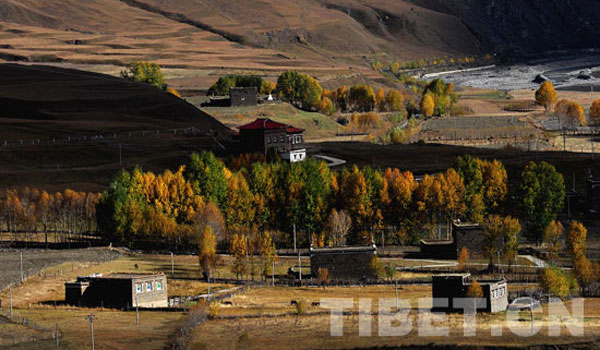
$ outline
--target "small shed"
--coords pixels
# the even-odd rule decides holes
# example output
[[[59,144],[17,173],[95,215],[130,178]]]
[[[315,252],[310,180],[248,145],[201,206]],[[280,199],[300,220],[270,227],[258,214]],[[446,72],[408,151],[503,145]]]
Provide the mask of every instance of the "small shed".
[[[373,245],[323,248],[310,248],[311,270],[311,276],[317,276],[319,268],[326,268],[332,281],[351,282],[357,282],[377,278],[376,274],[371,267],[372,258],[377,255],[377,249],[374,243]]]
[[[116,273],[105,276],[98,274],[88,276],[78,277],[76,281],[65,283],[65,299],[67,304],[79,306],[93,307],[128,308],[137,306],[147,308],[168,307],[167,279],[164,274],[142,274]]]
[[[472,281],[470,273],[459,273],[457,274],[442,274],[432,276],[432,298],[447,299],[447,307],[435,306],[433,309],[437,311],[462,311],[462,308],[458,308],[455,302],[455,298],[466,298],[467,291]],[[508,298],[507,281],[504,279],[496,280],[484,280],[478,281],[482,289],[483,297],[486,301],[485,308],[478,308],[478,311],[492,312],[492,313],[504,311],[508,305]]]
[[[457,259],[460,251],[465,247],[469,250],[471,257],[478,257],[484,254],[483,249],[485,242],[485,238],[484,227],[477,223],[462,222],[456,219],[452,224],[452,240],[436,241],[429,241],[421,240],[420,245],[421,250],[420,254],[422,257],[444,259]]]
[[[257,87],[235,87],[230,89],[230,104],[232,107],[251,106],[255,106],[258,104]]]

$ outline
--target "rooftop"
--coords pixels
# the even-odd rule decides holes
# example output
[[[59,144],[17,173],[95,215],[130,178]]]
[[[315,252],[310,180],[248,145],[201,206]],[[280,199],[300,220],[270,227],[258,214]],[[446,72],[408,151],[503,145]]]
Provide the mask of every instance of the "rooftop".
[[[252,122],[238,127],[239,131],[246,130],[278,130],[285,129],[287,133],[299,133],[304,132],[304,129],[296,128],[290,125],[274,121],[268,118],[259,118]]]
[[[312,248],[310,249],[311,253],[325,253],[348,252],[356,252],[369,251],[369,252],[378,250],[374,244],[373,245],[359,246],[350,246],[332,247],[316,248]]]
[[[79,281],[81,280],[102,279],[130,279],[151,278],[162,277],[165,275],[161,273],[160,274],[138,273],[110,273],[112,274],[105,275],[99,274],[95,274],[87,276],[80,276],[76,279]]]

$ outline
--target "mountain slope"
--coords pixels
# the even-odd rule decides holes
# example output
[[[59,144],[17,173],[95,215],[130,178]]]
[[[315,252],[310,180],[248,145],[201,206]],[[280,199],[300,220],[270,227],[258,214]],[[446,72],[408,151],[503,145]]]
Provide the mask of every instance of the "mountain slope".
[[[0,58],[12,60],[121,64],[137,59],[151,59],[165,66],[196,68],[227,68],[280,70],[292,66],[318,70],[348,69],[347,64],[365,64],[376,58],[419,58],[429,56],[475,54],[479,52],[478,41],[461,22],[454,17],[412,5],[402,0],[389,1],[377,0],[302,0],[213,1],[115,0],[41,2],[37,0],[6,0],[0,3]]]

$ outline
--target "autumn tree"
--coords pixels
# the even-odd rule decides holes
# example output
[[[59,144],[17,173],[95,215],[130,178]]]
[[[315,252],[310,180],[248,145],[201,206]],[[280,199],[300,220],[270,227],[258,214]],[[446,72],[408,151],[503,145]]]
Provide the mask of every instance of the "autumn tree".
[[[121,76],[126,79],[151,85],[159,89],[164,90],[167,88],[167,85],[159,65],[155,63],[153,63],[142,61],[137,61],[129,64],[126,69],[121,72]]]
[[[600,126],[600,100],[594,100],[592,104],[589,111],[589,124],[596,127]]]
[[[518,189],[519,196],[518,201],[518,207],[521,221],[524,227],[524,235],[530,242],[538,244],[542,242],[546,228],[552,220],[555,220],[558,213],[563,207],[565,192],[564,180],[561,174],[556,171],[555,167],[545,162],[530,162],[521,173],[521,177]]]
[[[334,208],[331,212],[328,219],[328,226],[330,234],[330,240],[334,246],[343,246],[346,242],[346,238],[352,227],[352,221],[350,217],[346,211],[342,210],[338,211]]]
[[[273,268],[273,264],[277,257],[275,245],[269,232],[265,231],[260,235],[259,240],[259,252],[261,257],[262,267],[262,274],[265,279],[272,275],[274,273]]]
[[[247,243],[246,236],[242,234],[234,234],[231,240],[230,244],[229,251],[232,255],[234,259],[234,262],[232,266],[232,272],[236,274],[236,279],[239,279],[239,277],[244,275],[247,271],[247,261],[246,263],[247,255],[247,250],[248,248]]]
[[[327,268],[321,267],[317,269],[317,279],[319,283],[323,288],[325,290],[326,285],[330,283],[331,279],[330,278],[329,271]]]
[[[578,289],[578,285],[576,280],[570,273],[566,272],[559,268],[555,267],[549,267],[551,268],[546,268],[541,271],[539,281],[540,287],[546,292],[563,299]]]
[[[428,83],[423,90],[423,94],[421,106],[421,113],[427,116],[432,115],[441,116],[446,114],[458,100],[458,96],[454,91],[454,86],[452,82],[447,84],[441,79],[435,79]],[[429,103],[433,102],[433,110],[431,114],[423,113],[423,100],[425,103],[425,110],[429,113]],[[432,99],[429,102],[429,98],[425,101],[425,96],[428,96]]]
[[[365,112],[373,110],[376,105],[377,101],[376,95],[372,87],[368,85],[362,85],[358,84],[351,87],[348,94],[348,101],[350,106],[355,110]]]
[[[322,96],[323,89],[316,79],[307,74],[301,73],[294,71],[286,71],[279,76],[276,89],[280,98],[293,104],[297,107],[310,110],[310,109],[317,108]]]
[[[433,97],[431,94],[425,94],[422,98],[420,105],[420,113],[425,116],[432,116],[434,112],[435,105]]]
[[[491,269],[494,265],[494,258],[498,257],[499,250],[501,247],[501,240],[504,232],[503,227],[503,222],[502,218],[498,215],[490,215],[485,219],[484,224],[484,228],[485,242],[483,247],[485,254],[489,260],[489,266]]]
[[[562,237],[564,233],[564,228],[560,221],[554,220],[550,222],[545,231],[544,240],[545,244],[546,243],[548,251],[548,260],[552,263],[557,264],[559,255],[563,248]]]
[[[198,252],[199,264],[203,271],[203,275],[208,279],[210,275],[210,268],[213,264],[215,260],[216,254],[216,250],[217,240],[215,235],[210,225],[206,225],[199,235],[198,242]]]
[[[384,265],[377,256],[373,256],[371,260],[370,266],[371,270],[375,276],[379,277],[384,275],[385,271],[385,269]]]
[[[574,101],[567,99],[561,99],[556,105],[554,111],[555,116],[557,117],[563,129],[574,129],[575,127],[580,125],[585,126],[587,122],[586,122],[584,110],[580,104]]]
[[[203,229],[204,226],[210,226],[211,230],[215,236],[218,243],[229,241],[226,235],[226,229],[224,216],[214,201],[209,201],[201,207],[198,211],[193,220],[193,221],[198,229]]]
[[[517,257],[519,244],[518,240],[518,236],[522,229],[520,223],[518,219],[508,216],[503,218],[503,230],[502,234],[503,242],[503,254],[504,260],[508,265],[510,270],[515,262]]]
[[[459,253],[458,258],[458,269],[462,271],[466,271],[469,261],[470,257],[470,253],[468,248],[463,246]]]
[[[473,279],[469,285],[467,289],[466,296],[470,298],[482,298],[483,296],[483,291],[481,286],[477,280]]]
[[[263,78],[255,75],[228,75],[220,77],[209,89],[208,92],[215,95],[222,96],[226,96],[230,94],[230,89],[236,87],[255,87],[259,93],[269,94],[273,89],[271,83],[263,80]]]
[[[386,96],[385,100],[387,107],[388,111],[403,111],[405,110],[404,105],[404,98],[402,94],[397,90],[389,90]]]
[[[242,173],[237,173],[232,175],[228,183],[228,187],[226,201],[225,218],[228,231],[240,233],[250,228],[255,224],[255,214],[254,197],[250,191],[249,187],[245,178]]]
[[[331,100],[329,97],[323,97],[319,103],[319,108],[318,108],[320,112],[327,115],[331,115],[335,113],[335,109]]]
[[[381,88],[377,90],[376,97],[376,105],[378,110],[384,112],[382,111],[386,111],[386,106],[385,93],[383,89]]]
[[[535,95],[535,99],[537,104],[544,107],[546,110],[550,110],[554,104],[557,100],[557,94],[552,83],[549,81],[544,81],[536,92]]]
[[[482,185],[481,189],[483,198],[487,212],[497,212],[502,206],[508,192],[508,178],[506,170],[503,164],[496,160],[491,161],[482,160],[478,160],[478,164],[482,175]]]

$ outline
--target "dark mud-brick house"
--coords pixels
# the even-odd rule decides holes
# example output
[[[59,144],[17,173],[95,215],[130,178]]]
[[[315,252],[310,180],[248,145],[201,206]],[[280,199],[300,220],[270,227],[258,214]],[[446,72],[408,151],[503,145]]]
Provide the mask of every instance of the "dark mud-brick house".
[[[241,87],[237,88],[235,87],[230,89],[230,106],[235,107],[251,106],[255,106],[258,104],[257,89],[256,87]]]
[[[137,306],[147,308],[168,307],[167,279],[164,274],[138,274],[118,273],[105,276],[97,275],[78,277],[76,281],[65,283],[66,304],[78,306],[118,308],[129,308]]]
[[[457,220],[452,223],[452,240],[446,241],[428,241],[422,240],[420,244],[421,251],[420,254],[423,257],[443,259],[457,259],[460,252],[464,246],[469,250],[471,257],[477,257],[482,256],[484,252],[485,238],[484,228],[481,224],[461,222]]]
[[[458,274],[444,274],[432,276],[432,283],[433,311],[454,312],[462,312],[463,306],[459,304],[457,298],[466,298],[468,289],[472,282],[470,274],[466,273]],[[477,312],[491,312],[493,313],[505,311],[508,305],[508,295],[507,282],[504,278],[497,280],[484,280],[478,281],[482,289],[485,305],[478,305]]]
[[[266,118],[259,118],[252,122],[239,127],[239,132],[240,148],[245,152],[258,152],[266,155],[271,150],[278,152],[282,159],[292,162],[298,162],[306,160],[306,150],[304,146],[304,139],[303,135],[304,129],[296,128],[290,125],[285,124]]]
[[[330,279],[335,282],[357,282],[372,279],[376,279],[377,277],[371,266],[372,259],[376,256],[377,252],[375,244],[367,246],[337,247],[327,248],[310,248],[311,274],[314,279],[318,274],[319,268],[327,268]]]

